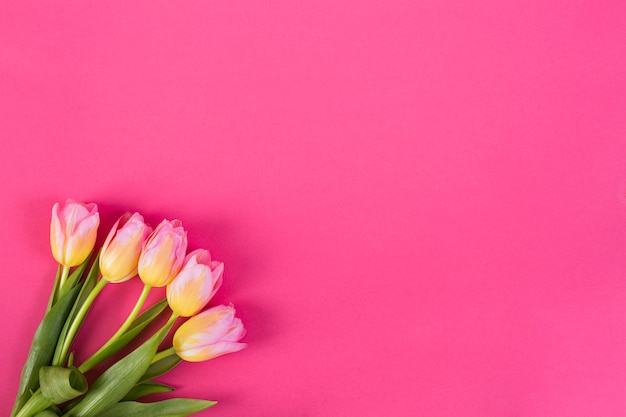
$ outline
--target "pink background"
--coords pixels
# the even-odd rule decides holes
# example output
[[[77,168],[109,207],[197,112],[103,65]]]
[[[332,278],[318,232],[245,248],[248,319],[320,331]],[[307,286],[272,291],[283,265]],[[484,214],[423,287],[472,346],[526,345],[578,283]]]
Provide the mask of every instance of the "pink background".
[[[68,197],[100,204],[103,235],[124,210],[139,210],[154,224],[164,217],[181,219],[188,230],[191,248],[205,247],[226,264],[225,283],[214,303],[234,302],[248,329],[248,350],[200,364],[184,364],[161,380],[178,387],[178,395],[220,400],[220,405],[199,415],[228,417],[423,416],[626,416],[626,3],[622,1],[319,1],[47,2],[19,0],[0,4],[0,139],[2,307],[3,320],[1,414],[7,416],[30,340],[43,311],[55,268],[47,243],[51,204]],[[138,282],[105,290],[78,341],[89,350],[111,333],[139,293]]]

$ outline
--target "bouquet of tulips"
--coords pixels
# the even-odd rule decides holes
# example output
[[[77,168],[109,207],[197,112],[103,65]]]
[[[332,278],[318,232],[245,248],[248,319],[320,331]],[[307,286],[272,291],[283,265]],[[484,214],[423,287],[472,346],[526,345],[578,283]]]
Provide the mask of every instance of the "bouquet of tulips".
[[[147,395],[172,391],[171,387],[153,380],[169,371],[182,361],[198,362],[243,349],[247,344],[238,342],[245,333],[241,320],[236,318],[233,306],[216,306],[202,311],[221,285],[224,267],[223,263],[212,260],[208,250],[198,249],[187,254],[187,235],[179,220],[163,220],[153,231],[139,213],[125,213],[115,224],[99,250],[94,249],[100,219],[96,204],[84,204],[68,199],[64,205],[53,205],[50,235],[52,253],[59,266],[44,318],[36,331],[22,375],[11,417],[179,417],[191,415],[214,405],[215,401],[175,398],[152,402],[136,401]],[[95,299],[108,283],[123,283],[138,275],[144,285],[143,290],[126,319],[105,344],[80,365],[74,361],[74,352],[78,349],[73,342]],[[98,375],[93,375],[93,383],[88,384],[85,374],[106,359],[111,357],[132,342],[138,346]],[[153,287],[165,287],[165,297],[151,306],[143,307]],[[178,318],[189,318],[176,329],[170,346],[161,347]],[[150,324],[162,314],[170,314],[166,324],[156,330]]]

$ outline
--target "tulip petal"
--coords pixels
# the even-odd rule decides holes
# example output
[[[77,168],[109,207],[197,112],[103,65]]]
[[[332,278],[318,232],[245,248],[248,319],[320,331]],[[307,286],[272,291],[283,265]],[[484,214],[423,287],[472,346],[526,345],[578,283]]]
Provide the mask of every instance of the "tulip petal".
[[[189,362],[198,362],[212,359],[225,354],[232,353],[242,350],[247,347],[247,343],[227,342],[219,342],[212,345],[196,347],[184,350],[179,355],[183,359]]]
[[[167,285],[176,275],[179,271],[184,260],[187,247],[187,237],[180,221],[176,220],[171,221],[163,220],[147,240],[143,247],[139,261],[138,270],[139,276],[145,284],[157,287],[161,287]]]
[[[231,326],[231,327],[227,333],[222,337],[222,340],[229,341],[233,342],[238,341],[245,336],[246,332],[240,319],[236,317]]]
[[[223,269],[223,263],[214,261],[211,261],[209,252],[202,249],[197,249],[188,254],[180,272],[167,286],[167,296],[170,306],[174,312],[183,317],[188,317],[196,314],[205,307],[218,290],[222,283]]]
[[[137,273],[139,258],[144,243],[152,229],[145,224],[142,216],[138,213],[131,214],[127,212],[116,222],[108,236],[103,246],[100,261],[100,266],[104,277],[109,281],[118,283],[126,281],[134,277]]]
[[[95,244],[97,229],[99,225],[99,216],[96,205],[92,203],[84,205],[69,198],[63,206],[58,203],[53,204],[51,224],[51,247],[53,255],[58,262],[66,266],[75,266],[81,264],[87,257],[92,250]]]
[[[188,321],[182,324],[176,332],[173,339],[173,346],[179,357],[187,361],[196,362],[210,359],[228,353],[239,351],[248,345],[238,342],[246,334],[241,320],[235,317],[235,308],[231,305],[223,306],[214,307],[196,316],[191,317]]]
[[[53,255],[56,261],[62,264],[64,263],[63,254],[65,236],[63,232],[63,227],[61,221],[59,217],[59,203],[53,204],[51,222],[50,239],[51,247]]]

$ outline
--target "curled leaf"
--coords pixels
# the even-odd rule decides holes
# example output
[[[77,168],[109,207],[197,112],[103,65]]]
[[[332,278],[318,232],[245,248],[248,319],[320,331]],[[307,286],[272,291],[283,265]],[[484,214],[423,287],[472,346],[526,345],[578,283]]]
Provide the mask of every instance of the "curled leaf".
[[[158,346],[166,336],[173,323],[173,319],[139,347],[106,370],[93,384],[83,399],[75,406],[64,414],[64,417],[92,417],[99,416],[125,397],[145,373],[149,366],[151,361],[155,354]]]
[[[15,416],[31,396],[31,391],[36,391],[39,385],[39,371],[40,367],[49,363],[53,356],[55,347],[60,334],[80,289],[79,287],[74,287],[58,300],[44,318],[40,324],[34,336],[27,360],[22,371],[20,386],[18,390],[18,396],[13,409],[11,416]]]
[[[89,387],[83,374],[79,372],[77,368],[70,368],[47,366],[43,366],[39,372],[40,382],[42,395],[53,404],[60,404],[75,398],[85,393]]]

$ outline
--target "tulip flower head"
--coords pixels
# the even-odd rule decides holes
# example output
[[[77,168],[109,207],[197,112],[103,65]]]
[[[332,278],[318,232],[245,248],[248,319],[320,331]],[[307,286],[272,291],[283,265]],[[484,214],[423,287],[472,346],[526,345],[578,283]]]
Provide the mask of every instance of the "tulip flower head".
[[[138,265],[138,273],[142,281],[146,284],[155,287],[161,287],[167,285],[177,274],[180,270],[184,260],[187,247],[187,238],[186,231],[182,228],[182,223],[178,220],[169,221],[164,219],[149,237],[143,246]]]
[[[139,213],[125,213],[113,226],[103,245],[99,261],[100,269],[103,277],[109,281],[118,283],[126,281],[135,276],[137,273],[139,257],[144,243],[149,235],[153,230],[145,224],[144,219]]]
[[[97,230],[100,220],[97,205],[93,203],[87,204],[83,204],[69,199],[62,205],[56,203],[53,205],[50,232],[50,240],[52,252],[55,259],[61,264],[67,267],[75,266],[81,264],[89,255],[95,245]]]
[[[209,301],[221,286],[224,268],[224,263],[211,260],[210,254],[207,250],[201,249],[197,249],[187,255],[180,272],[167,286],[167,298],[171,309],[180,316],[185,317],[193,316],[206,306]]]
[[[180,326],[175,333],[173,340],[173,347],[179,357],[185,361],[196,362],[208,360],[225,354],[239,351],[245,348],[248,344],[239,342],[246,332],[240,319],[235,317],[235,310],[232,305],[228,306],[221,305],[209,309],[191,318]]]

